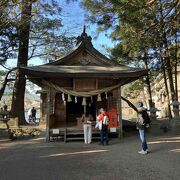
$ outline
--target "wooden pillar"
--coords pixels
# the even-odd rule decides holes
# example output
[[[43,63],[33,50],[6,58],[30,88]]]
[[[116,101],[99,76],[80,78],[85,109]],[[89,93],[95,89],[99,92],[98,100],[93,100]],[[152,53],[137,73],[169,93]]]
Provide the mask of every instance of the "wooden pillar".
[[[47,94],[47,109],[46,124],[46,142],[49,142],[50,140],[50,134],[49,130],[50,130],[49,124],[50,120],[51,106],[51,90],[49,87],[49,90]]]
[[[122,138],[123,136],[122,120],[122,112],[121,97],[121,85],[118,89],[117,94],[117,107],[118,121],[118,125],[117,130],[119,138]]]
[[[52,90],[54,89],[49,88],[49,90],[47,94],[47,110],[46,125],[46,140],[47,142],[50,141],[50,127],[51,129],[50,125],[52,125],[52,119],[50,118],[51,116],[54,112],[54,101],[56,92],[54,91]]]
[[[41,124],[43,120],[43,95],[45,94],[40,93],[40,118],[39,123]]]
[[[46,114],[47,106],[46,108],[47,104],[47,92],[44,92],[40,94],[40,123],[41,125],[45,125],[46,119]]]
[[[51,90],[51,115],[53,113],[54,115],[55,111],[55,103],[56,91],[52,90],[54,91]]]

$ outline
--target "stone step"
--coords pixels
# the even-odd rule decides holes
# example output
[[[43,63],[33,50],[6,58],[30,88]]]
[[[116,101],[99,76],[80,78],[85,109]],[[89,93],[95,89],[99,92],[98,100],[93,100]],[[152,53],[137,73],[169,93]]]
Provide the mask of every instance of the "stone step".
[[[0,139],[9,138],[9,134],[7,129],[0,129]]]

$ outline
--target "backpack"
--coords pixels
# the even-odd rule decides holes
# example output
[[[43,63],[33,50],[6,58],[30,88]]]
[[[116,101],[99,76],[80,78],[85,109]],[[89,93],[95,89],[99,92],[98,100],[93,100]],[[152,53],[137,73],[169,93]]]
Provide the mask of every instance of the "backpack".
[[[149,126],[151,121],[149,116],[147,112],[147,111],[144,110],[138,113],[137,125],[139,128],[143,126],[144,127],[148,128],[150,126],[147,127],[146,125],[148,124]]]
[[[103,124],[105,125],[109,125],[109,118],[106,114],[103,119]]]

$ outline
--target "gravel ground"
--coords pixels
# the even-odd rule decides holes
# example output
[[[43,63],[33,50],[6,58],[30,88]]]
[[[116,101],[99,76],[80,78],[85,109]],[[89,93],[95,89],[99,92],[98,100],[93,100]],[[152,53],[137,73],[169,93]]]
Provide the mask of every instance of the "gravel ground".
[[[141,155],[137,153],[140,149],[140,143],[137,131],[126,134],[128,135],[122,139],[115,138],[110,140],[109,146],[100,146],[98,141],[94,142],[90,145],[86,145],[81,141],[76,142],[72,141],[65,144],[62,142],[54,142],[46,143],[42,135],[41,137],[25,140],[18,140],[10,142],[1,142],[0,147],[0,180],[90,180],[117,180],[180,180],[180,134],[176,133],[165,133],[161,132],[155,133],[151,131],[148,135],[148,144],[151,151],[148,155]]]

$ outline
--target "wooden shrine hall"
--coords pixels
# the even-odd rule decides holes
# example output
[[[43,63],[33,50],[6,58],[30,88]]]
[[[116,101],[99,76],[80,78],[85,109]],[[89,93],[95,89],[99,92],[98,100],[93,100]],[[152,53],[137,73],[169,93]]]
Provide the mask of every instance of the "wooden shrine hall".
[[[87,35],[84,28],[83,33],[77,39],[77,46],[67,55],[53,62],[38,66],[24,67],[19,67],[22,72],[28,79],[42,88],[41,92],[41,120],[46,121],[46,140],[50,141],[50,136],[53,130],[59,130],[62,132],[66,133],[70,130],[83,133],[83,122],[81,122],[81,117],[84,112],[91,113],[94,119],[94,125],[100,108],[104,108],[113,114],[112,119],[110,116],[110,130],[115,131],[121,136],[122,132],[121,93],[121,86],[136,80],[141,77],[147,75],[147,70],[136,68],[132,68],[122,65],[113,62],[94,48],[91,41],[91,37]],[[117,119],[117,123],[113,124],[115,119]],[[98,130],[93,128],[93,132]]]

